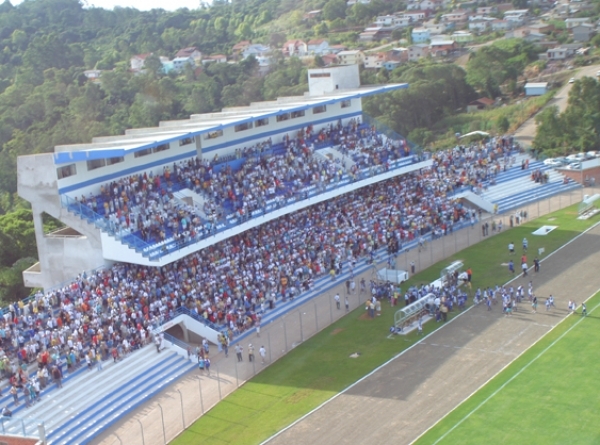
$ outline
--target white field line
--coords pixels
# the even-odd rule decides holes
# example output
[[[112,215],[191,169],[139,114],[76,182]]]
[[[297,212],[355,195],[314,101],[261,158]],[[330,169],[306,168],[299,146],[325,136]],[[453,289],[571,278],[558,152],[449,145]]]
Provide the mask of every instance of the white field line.
[[[516,373],[489,396],[485,399],[471,411],[460,420],[450,429],[436,440],[432,445],[436,445],[444,439],[453,431],[484,405],[493,397],[497,394],[531,365],[535,362],[543,355],[563,338],[574,328],[587,317],[582,317],[569,328]],[[445,418],[461,406],[470,398],[478,392],[482,388],[489,383],[501,373],[517,359],[528,351],[564,321],[567,317],[553,327],[544,335],[517,357],[484,383],[452,410],[448,413],[411,443],[412,444],[419,440],[425,434]],[[600,288],[585,300],[588,300],[600,292]],[[600,306],[600,302],[587,313],[589,314]]]
[[[348,391],[380,370],[431,336],[448,324],[453,322],[476,306],[472,305],[470,307],[433,331],[414,344],[399,353],[361,378],[319,405],[284,428],[274,434],[259,444],[264,445],[293,427],[317,411]],[[539,261],[542,262],[561,250],[591,230],[600,225],[599,221],[589,228],[582,232],[554,251],[549,254],[544,258]],[[508,284],[520,277],[520,273],[506,283]],[[421,435],[420,437],[432,428],[432,426]]]

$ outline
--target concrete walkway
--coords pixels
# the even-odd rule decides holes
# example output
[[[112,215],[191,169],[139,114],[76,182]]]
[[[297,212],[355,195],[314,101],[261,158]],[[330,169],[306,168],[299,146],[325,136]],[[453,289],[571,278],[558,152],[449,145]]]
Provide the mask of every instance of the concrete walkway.
[[[200,371],[194,371],[133,412],[91,443],[98,444],[157,445],[173,439],[186,427],[242,384],[264,368],[260,361],[250,364],[246,355],[248,342],[256,347],[257,358],[259,346],[264,345],[267,349],[267,366],[310,337],[336,320],[345,315],[344,309],[336,310],[332,297],[337,292],[345,296],[345,284],[341,283],[337,287],[316,297],[262,328],[258,339],[256,332],[243,340],[244,352],[244,362],[238,364],[232,350],[229,358],[213,353],[213,364],[210,376]],[[482,240],[480,227],[478,223],[473,229],[467,228],[432,242],[424,252],[414,249],[398,257],[397,268],[408,269],[414,260],[418,272],[444,259],[465,248]],[[528,210],[529,220],[581,201],[583,193],[581,189],[530,205],[518,210]],[[351,311],[363,304],[363,298],[355,294],[349,297]],[[495,221],[503,220],[503,226],[508,227],[509,214],[494,216]],[[357,283],[363,276],[368,282],[373,276],[373,271],[367,271],[357,277]],[[364,424],[366,420],[354,418],[354,422]],[[491,373],[495,368],[491,362],[488,367]],[[585,193],[595,193],[590,189],[585,189]],[[519,351],[512,351],[509,356],[513,356]],[[386,313],[388,317],[392,320],[392,313]],[[294,443],[310,443],[306,440]],[[543,334],[536,330],[533,335]],[[491,216],[487,214],[486,219],[491,220]],[[383,339],[388,333],[382,333]]]

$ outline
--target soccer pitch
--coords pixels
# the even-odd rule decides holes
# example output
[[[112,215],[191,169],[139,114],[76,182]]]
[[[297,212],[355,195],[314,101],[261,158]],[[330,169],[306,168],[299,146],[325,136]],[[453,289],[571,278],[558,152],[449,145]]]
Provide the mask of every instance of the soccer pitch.
[[[423,435],[414,445],[473,444],[575,444],[579,445],[600,443],[600,432],[597,421],[597,414],[600,407],[600,394],[597,390],[598,372],[597,352],[600,348],[600,291],[587,301],[588,317],[582,317],[580,307],[577,313],[570,315],[537,343]]]

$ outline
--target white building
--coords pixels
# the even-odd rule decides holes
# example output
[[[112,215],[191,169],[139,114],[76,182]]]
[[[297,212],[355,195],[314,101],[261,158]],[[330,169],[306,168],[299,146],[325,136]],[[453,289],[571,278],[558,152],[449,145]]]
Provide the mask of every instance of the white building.
[[[340,65],[360,65],[364,63],[364,54],[359,50],[345,50],[347,51],[342,51],[337,54],[337,57]]]
[[[350,119],[362,118],[362,97],[408,88],[407,84],[359,87],[358,66],[309,70],[310,94],[226,109],[221,112],[193,115],[189,119],[161,122],[158,127],[127,130],[124,135],[97,137],[90,143],[58,146],[51,152],[18,157],[18,194],[31,203],[38,251],[39,262],[22,273],[26,286],[48,288],[65,281],[85,271],[108,265],[115,261],[152,266],[163,266],[229,237],[294,211],[364,186],[375,178],[348,184],[349,189],[339,188],[308,199],[298,201],[263,216],[226,227],[210,237],[199,239],[180,247],[174,239],[168,238],[163,243],[149,245],[134,233],[117,228],[107,219],[81,203],[82,197],[99,196],[101,188],[115,181],[135,175],[161,175],[175,163],[235,154],[236,150],[270,139],[279,144],[286,135],[312,124],[315,132],[341,121],[346,124]],[[65,223],[66,228],[45,235],[42,220],[44,212]],[[423,167],[422,163],[417,163],[390,174],[399,175]],[[192,195],[195,206],[197,200],[204,198]]]

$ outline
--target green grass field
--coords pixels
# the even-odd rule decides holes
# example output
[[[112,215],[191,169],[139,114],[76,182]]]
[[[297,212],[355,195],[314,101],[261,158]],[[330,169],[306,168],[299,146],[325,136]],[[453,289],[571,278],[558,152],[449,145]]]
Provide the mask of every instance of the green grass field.
[[[363,310],[359,308],[294,349],[223,400],[171,443],[178,445],[205,443],[216,444],[257,444],[342,390],[417,341],[416,333],[392,339],[387,338],[389,328],[393,323],[393,309],[384,304],[382,317],[362,319]],[[547,255],[599,220],[598,216],[587,221],[576,221],[577,207],[573,206],[503,232],[457,254],[414,276],[406,285],[426,283],[439,278],[440,271],[454,260],[459,259],[473,269],[473,288],[504,283],[511,278],[506,267],[500,265],[508,261],[507,246],[512,240],[519,249],[524,236],[529,239],[529,252],[537,252],[538,247],[544,247]],[[558,225],[558,229],[543,237],[532,236],[530,232],[546,224]],[[425,334],[438,328],[440,324],[430,323],[424,325]],[[360,358],[349,360],[347,356],[356,351],[362,352]],[[453,241],[450,237],[446,245]]]
[[[600,443],[597,415],[600,408],[600,394],[597,390],[598,365],[597,352],[600,348],[600,292],[587,302],[589,316],[584,318],[579,314],[571,315],[480,390],[442,420],[417,441],[415,445],[452,444],[538,444],[548,445],[557,444],[596,445]]]

